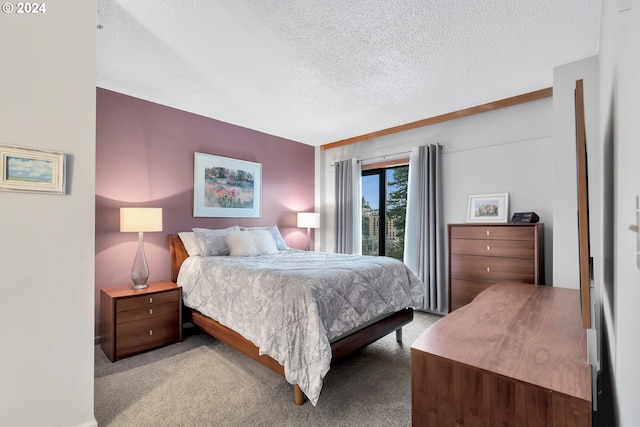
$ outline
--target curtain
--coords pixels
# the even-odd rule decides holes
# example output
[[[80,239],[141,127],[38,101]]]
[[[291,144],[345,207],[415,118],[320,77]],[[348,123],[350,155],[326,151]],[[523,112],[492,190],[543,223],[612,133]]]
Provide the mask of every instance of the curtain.
[[[444,279],[443,254],[444,227],[442,223],[441,204],[441,164],[440,160],[442,147],[438,145],[430,145],[413,148],[410,156],[405,234],[404,262],[407,266],[424,284],[424,299],[423,310],[443,314],[447,313],[448,305],[447,287]]]
[[[336,224],[335,231],[336,253],[361,254],[361,168],[359,162],[355,159],[350,159],[335,163],[335,185],[336,207]]]

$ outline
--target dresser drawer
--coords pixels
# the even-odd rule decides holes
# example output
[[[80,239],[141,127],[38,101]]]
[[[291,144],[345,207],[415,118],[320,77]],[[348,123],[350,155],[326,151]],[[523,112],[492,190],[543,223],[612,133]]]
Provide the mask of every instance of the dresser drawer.
[[[123,311],[118,314],[116,321],[117,324],[137,321],[157,318],[169,314],[179,312],[179,306],[174,301],[172,303],[157,305],[131,310]]]
[[[483,282],[489,282],[493,283],[501,281],[508,281],[530,283],[534,283],[535,279],[535,275],[534,266],[531,260],[526,259],[461,255],[452,254],[450,258],[451,278]]]
[[[161,292],[150,294],[146,294],[124,298],[118,299],[116,302],[116,312],[131,310],[174,302],[178,302],[180,299],[180,293],[176,290]]]
[[[533,258],[535,254],[534,242],[530,240],[529,241],[521,240],[488,240],[484,239],[480,240],[470,239],[452,239],[450,243],[451,244],[450,253],[455,254],[507,257],[524,258]]]
[[[450,239],[471,239],[500,240],[534,240],[534,228],[530,226],[517,226],[512,225],[508,226],[459,226],[450,228]]]
[[[451,279],[451,295],[452,301],[451,306],[451,310],[455,310],[469,303],[481,292],[494,284],[492,283],[468,281],[467,280]]]
[[[122,357],[174,342],[179,341],[180,325],[180,320],[177,312],[171,314],[134,322],[123,323],[116,325],[116,351],[118,357]]]

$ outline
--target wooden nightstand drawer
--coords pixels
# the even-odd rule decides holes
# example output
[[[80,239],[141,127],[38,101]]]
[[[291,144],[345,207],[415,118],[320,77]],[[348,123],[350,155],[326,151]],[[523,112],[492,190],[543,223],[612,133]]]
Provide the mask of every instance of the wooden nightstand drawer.
[[[535,254],[533,241],[509,240],[490,240],[456,239],[452,239],[450,250],[452,254],[458,254],[520,258],[533,258]]]
[[[534,283],[534,267],[531,261],[526,259],[512,258],[503,258],[452,254],[450,259],[451,273],[451,278],[475,281],[495,283],[501,281],[505,281],[529,283]]]
[[[175,313],[135,322],[121,323],[116,326],[116,353],[121,357],[123,357],[163,345],[178,341],[179,332],[178,317],[178,312]]]
[[[182,288],[171,282],[150,282],[148,288],[140,290],[132,290],[130,285],[119,286],[101,289],[101,318],[102,328],[101,345],[104,352],[112,362],[125,357],[161,346],[174,343],[182,340]]]
[[[120,312],[130,310],[157,305],[179,301],[180,297],[179,293],[175,291],[168,291],[164,292],[161,292],[136,296],[116,300],[116,311]]]
[[[176,303],[167,303],[169,304],[155,305],[148,307],[119,312],[116,321],[117,324],[132,322],[157,318],[164,315],[178,312],[179,309]]]

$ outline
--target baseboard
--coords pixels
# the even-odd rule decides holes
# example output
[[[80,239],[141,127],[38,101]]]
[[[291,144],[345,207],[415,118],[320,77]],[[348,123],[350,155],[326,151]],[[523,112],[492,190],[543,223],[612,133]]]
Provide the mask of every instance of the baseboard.
[[[78,427],[97,427],[98,425],[98,423],[94,415],[92,420],[77,426]]]

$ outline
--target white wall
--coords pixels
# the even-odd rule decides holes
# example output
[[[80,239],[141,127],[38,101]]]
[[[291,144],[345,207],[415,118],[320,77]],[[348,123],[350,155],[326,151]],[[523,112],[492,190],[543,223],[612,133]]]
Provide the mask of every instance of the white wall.
[[[640,265],[638,259],[638,233],[631,230],[632,225],[638,226],[638,208],[640,189],[640,79],[640,9],[636,1],[618,0],[603,3],[600,62],[601,66],[600,121],[602,150],[605,156],[611,156],[613,165],[610,170],[613,176],[611,188],[606,187],[605,200],[613,204],[613,224],[607,224],[613,231],[613,240],[610,245],[605,242],[605,256],[612,257],[611,274],[604,273],[605,281],[602,291],[604,330],[608,344],[607,349],[611,361],[614,402],[618,425],[622,427],[636,426],[640,417],[640,365],[640,341],[638,331],[640,323],[640,312],[638,305],[640,298]]]
[[[545,225],[545,264],[547,282],[551,282],[552,272],[552,232],[554,228],[553,199],[553,108],[552,97],[535,101],[408,131],[341,147],[320,151],[319,187],[323,218],[321,250],[333,251],[334,195],[334,162],[349,158],[368,159],[388,155],[387,159],[409,151],[415,146],[438,143],[444,146],[442,155],[443,181],[443,214],[445,223],[465,223],[468,198],[469,194],[509,193],[510,212],[535,211]]]
[[[95,61],[96,1],[59,0],[46,3],[46,12],[39,15],[0,14],[0,143],[34,147],[68,154],[68,195],[55,195],[0,192],[0,328],[2,351],[0,367],[0,426],[84,426],[97,425],[93,416],[94,222],[95,190]]]

